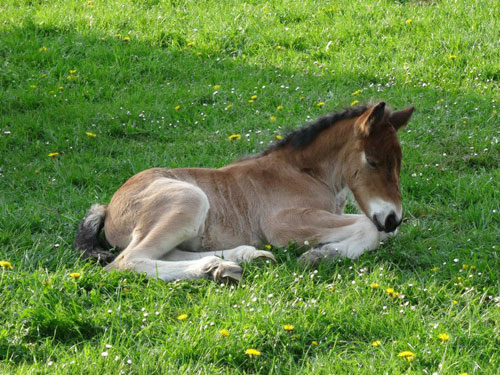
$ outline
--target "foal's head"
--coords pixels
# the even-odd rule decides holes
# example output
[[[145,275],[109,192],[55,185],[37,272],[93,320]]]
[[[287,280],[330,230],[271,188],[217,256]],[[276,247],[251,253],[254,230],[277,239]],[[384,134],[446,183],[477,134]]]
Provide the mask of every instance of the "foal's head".
[[[369,108],[355,119],[355,135],[354,146],[347,159],[344,174],[348,185],[363,212],[370,218],[380,231],[393,232],[402,221],[402,209],[399,182],[401,159],[402,155],[396,132],[408,122],[414,109],[410,107],[401,111],[393,112],[386,110],[385,103],[381,103]]]

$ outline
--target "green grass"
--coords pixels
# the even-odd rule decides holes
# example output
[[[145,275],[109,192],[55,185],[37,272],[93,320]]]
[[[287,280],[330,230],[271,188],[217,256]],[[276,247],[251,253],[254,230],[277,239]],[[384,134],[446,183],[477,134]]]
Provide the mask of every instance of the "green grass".
[[[248,1],[56,1],[3,0],[0,10],[0,260],[11,261],[13,269],[0,269],[0,373],[11,374],[194,374],[460,374],[497,374],[500,367],[500,282],[499,278],[500,198],[499,106],[500,94],[500,4],[496,1]],[[405,220],[398,235],[378,250],[355,261],[344,260],[320,266],[317,272],[297,266],[297,246],[275,250],[279,264],[248,265],[241,284],[230,287],[204,281],[161,283],[133,273],[109,273],[80,259],[71,244],[77,224],[92,202],[106,203],[128,177],[148,167],[220,167],[244,155],[261,151],[278,136],[331,110],[350,106],[352,101],[382,100],[399,109],[412,104],[418,108],[408,128],[399,134],[404,154],[401,180]],[[411,363],[396,356],[407,349],[417,354]],[[261,356],[251,358],[244,353],[247,348],[259,349]],[[384,291],[391,286],[403,298],[393,298]],[[227,141],[230,134],[242,134],[240,141]],[[442,344],[439,333],[449,333],[450,339]],[[289,333],[282,328],[286,323],[296,327]],[[70,272],[81,272],[81,278],[71,279]],[[176,319],[182,313],[189,314],[185,322]],[[229,337],[221,336],[220,329],[228,329]]]

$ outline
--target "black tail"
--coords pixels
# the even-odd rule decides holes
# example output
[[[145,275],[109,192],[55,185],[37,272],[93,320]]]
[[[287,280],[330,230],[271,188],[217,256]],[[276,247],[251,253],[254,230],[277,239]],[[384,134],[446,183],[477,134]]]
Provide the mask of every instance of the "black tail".
[[[99,234],[104,225],[104,222],[106,214],[106,206],[95,204],[90,209],[79,225],[77,231],[74,241],[74,245],[76,249],[82,251],[82,257],[95,260],[104,265],[113,261],[115,255],[110,252],[108,247],[103,247],[99,240]]]

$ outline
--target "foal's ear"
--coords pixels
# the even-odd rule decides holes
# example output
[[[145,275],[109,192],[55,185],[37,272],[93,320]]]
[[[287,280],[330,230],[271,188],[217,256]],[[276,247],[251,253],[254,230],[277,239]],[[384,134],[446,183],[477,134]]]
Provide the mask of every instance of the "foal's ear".
[[[394,112],[389,116],[388,121],[397,131],[407,125],[415,108],[411,106],[407,108],[399,111]]]
[[[373,126],[382,120],[384,116],[385,112],[385,102],[381,102],[376,105],[368,109],[360,116],[356,122],[356,127],[359,135],[365,137],[369,136]]]

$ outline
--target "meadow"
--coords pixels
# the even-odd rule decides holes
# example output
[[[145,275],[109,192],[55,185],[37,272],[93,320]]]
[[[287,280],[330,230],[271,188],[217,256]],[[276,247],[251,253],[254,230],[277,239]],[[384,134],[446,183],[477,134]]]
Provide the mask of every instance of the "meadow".
[[[500,147],[500,2],[483,0],[240,1],[124,0],[3,0],[0,12],[0,374],[498,374],[500,366]],[[116,189],[135,173],[150,167],[220,167],[244,156],[260,152],[289,131],[332,111],[382,99],[397,110],[413,104],[417,108],[408,127],[399,133],[403,154],[401,185],[405,218],[398,235],[357,260],[338,260],[312,269],[296,264],[303,245],[291,243],[288,248],[273,248],[279,263],[246,264],[242,282],[237,285],[221,285],[208,281],[158,282],[133,273],[104,272],[100,266],[81,260],[72,245],[76,226],[92,203],[107,203]]]

